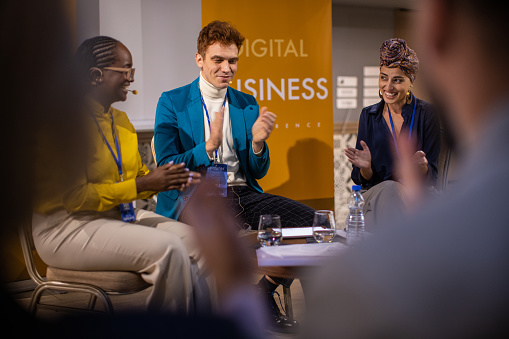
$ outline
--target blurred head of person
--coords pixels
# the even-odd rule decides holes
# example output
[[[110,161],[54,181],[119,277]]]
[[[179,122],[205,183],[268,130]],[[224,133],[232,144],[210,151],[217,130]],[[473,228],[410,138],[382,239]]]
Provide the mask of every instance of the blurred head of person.
[[[107,110],[113,102],[126,101],[129,87],[134,80],[134,72],[132,56],[129,50],[120,42],[113,38],[105,36],[97,36],[86,40],[79,46],[76,55],[76,60],[79,71],[79,75],[86,88],[87,95],[98,102]]]
[[[245,38],[240,33],[240,32],[228,23],[220,21],[213,21],[203,28],[200,33],[198,38],[197,45],[198,52],[196,53],[195,58],[197,65],[201,70],[203,76],[209,83],[218,88],[227,88],[232,80],[237,70],[237,64],[239,51]]]
[[[53,1],[43,2],[35,0],[18,1],[14,0],[5,0],[0,2],[0,43],[2,47],[0,58],[5,85],[0,92],[3,111],[1,141],[4,146],[2,173],[3,182],[2,189],[4,213],[0,230],[0,279],[4,282],[10,282],[21,274],[13,259],[18,253],[19,240],[17,236],[17,227],[31,217],[42,174],[40,169],[44,168],[44,173],[53,173],[61,178],[70,174],[54,159],[65,159],[65,164],[74,166],[81,155],[77,149],[82,140],[79,131],[82,103],[82,93],[77,82],[73,61],[74,46],[67,8],[61,1]],[[59,188],[53,185],[47,189],[54,191]],[[49,142],[53,147],[45,147]]]
[[[4,149],[4,182],[2,194],[6,199],[5,209],[9,211],[4,218],[6,225],[16,225],[20,220],[30,214],[36,185],[36,160],[39,156],[42,141],[52,138],[59,147],[49,150],[53,156],[59,155],[71,160],[77,140],[76,128],[79,120],[81,104],[81,92],[76,80],[72,57],[74,50],[73,41],[65,7],[59,2],[44,3],[33,0],[22,1],[1,1],[0,9],[1,43],[4,53],[0,53],[0,59],[3,66],[2,73],[8,83],[1,91],[3,116],[2,144],[7,145]],[[45,167],[53,166],[47,159]],[[53,168],[55,172],[61,169]]]
[[[390,39],[385,41],[380,48],[380,64],[379,87],[379,96],[388,104],[398,104],[402,105],[407,102],[411,101],[411,88],[419,68],[419,61],[415,52],[407,46],[404,39]]]
[[[461,148],[466,150],[475,144],[480,131],[491,118],[491,114],[502,101],[507,100],[509,89],[509,68],[505,63],[509,54],[509,46],[506,35],[509,30],[509,20],[507,20],[507,5],[503,2],[487,2],[478,0],[428,0],[420,2],[421,7],[417,27],[420,55],[423,64],[421,74],[429,92],[433,97],[432,101],[444,112],[443,117]]]

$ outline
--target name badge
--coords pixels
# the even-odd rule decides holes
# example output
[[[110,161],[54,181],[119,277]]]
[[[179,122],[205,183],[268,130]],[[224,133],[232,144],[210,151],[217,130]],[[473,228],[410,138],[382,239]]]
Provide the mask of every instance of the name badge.
[[[121,213],[122,221],[125,222],[132,222],[136,221],[136,217],[134,209],[133,204],[132,202],[128,203],[123,203],[119,205]]]
[[[207,168],[206,178],[212,180],[215,184],[217,188],[217,192],[219,196],[223,197],[227,197],[227,164],[215,164]]]

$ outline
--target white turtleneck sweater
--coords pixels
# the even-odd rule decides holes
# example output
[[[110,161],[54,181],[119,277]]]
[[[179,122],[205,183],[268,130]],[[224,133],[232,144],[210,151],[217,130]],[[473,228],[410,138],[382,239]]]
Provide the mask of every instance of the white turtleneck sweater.
[[[227,183],[229,186],[236,185],[246,185],[246,181],[245,176],[239,165],[239,161],[235,152],[233,140],[228,101],[226,101],[224,113],[223,132],[223,136],[222,145],[217,149],[218,158],[218,162],[227,165]],[[216,112],[219,112],[225,99],[227,92],[227,88],[218,88],[209,83],[200,72],[199,87],[209,114],[210,122],[214,121]],[[210,128],[205,110],[203,109],[204,126],[205,134],[205,142],[210,138]]]

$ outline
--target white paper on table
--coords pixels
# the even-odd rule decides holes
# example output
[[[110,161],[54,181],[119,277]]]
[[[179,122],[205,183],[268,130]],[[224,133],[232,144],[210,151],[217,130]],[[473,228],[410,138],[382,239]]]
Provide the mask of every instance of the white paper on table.
[[[299,238],[312,237],[313,235],[312,227],[291,227],[289,228],[282,228],[282,231],[283,239],[294,238]],[[337,230],[336,232],[337,236],[341,237],[346,238],[346,232],[343,230]]]
[[[282,233],[283,239],[288,238],[296,238],[311,237],[313,236],[312,227],[293,227],[291,228],[282,228]]]
[[[349,248],[341,243],[333,242],[335,243],[321,243],[299,244],[278,246],[264,247],[257,249],[258,266],[309,266],[318,264],[323,260],[339,253]]]

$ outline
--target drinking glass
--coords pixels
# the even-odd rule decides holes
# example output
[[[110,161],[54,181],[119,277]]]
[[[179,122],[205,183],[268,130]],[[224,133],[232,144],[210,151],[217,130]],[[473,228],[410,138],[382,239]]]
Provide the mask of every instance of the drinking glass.
[[[313,232],[313,236],[318,243],[327,242],[331,242],[334,237],[336,233],[335,223],[334,216],[333,212],[329,210],[319,210],[315,211],[313,223],[312,228]]]
[[[257,240],[258,239],[262,247],[271,246],[275,246],[279,245],[283,238],[282,236],[281,221],[279,215],[260,215]]]

